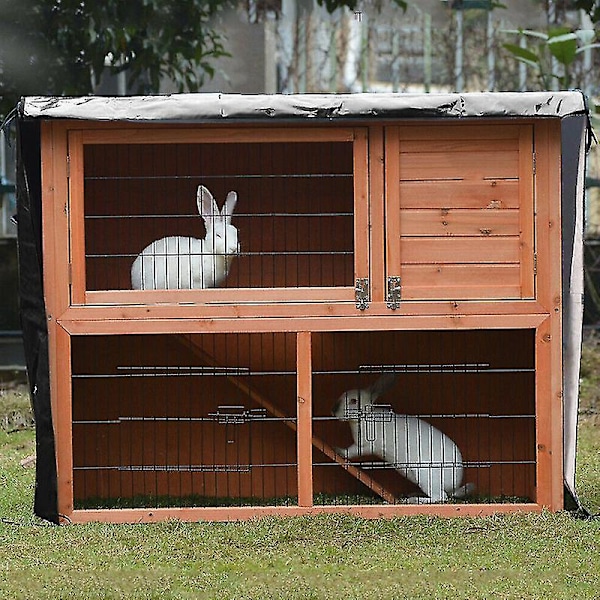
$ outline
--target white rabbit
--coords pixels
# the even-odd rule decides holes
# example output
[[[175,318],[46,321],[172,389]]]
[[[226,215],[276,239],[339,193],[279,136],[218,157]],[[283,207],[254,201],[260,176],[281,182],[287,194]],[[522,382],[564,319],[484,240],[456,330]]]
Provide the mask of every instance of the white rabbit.
[[[461,452],[453,440],[436,428],[418,417],[394,413],[390,405],[375,405],[375,401],[393,386],[396,375],[389,373],[383,375],[367,389],[346,391],[339,397],[332,413],[340,420],[349,422],[354,442],[349,448],[335,450],[344,458],[353,459],[363,456],[376,456],[392,466],[401,474],[419,487],[427,497],[414,496],[408,499],[412,503],[436,503],[446,501],[450,498],[461,498],[470,493],[474,487],[470,484],[461,487],[463,476],[463,464]]]
[[[134,260],[131,270],[132,289],[199,289],[216,287],[222,284],[226,278],[235,255],[239,253],[238,232],[236,227],[231,224],[232,215],[237,199],[237,193],[230,190],[221,212],[209,190],[201,184],[197,190],[197,205],[199,213],[205,222],[206,235],[204,239],[180,236],[165,237],[151,243]]]

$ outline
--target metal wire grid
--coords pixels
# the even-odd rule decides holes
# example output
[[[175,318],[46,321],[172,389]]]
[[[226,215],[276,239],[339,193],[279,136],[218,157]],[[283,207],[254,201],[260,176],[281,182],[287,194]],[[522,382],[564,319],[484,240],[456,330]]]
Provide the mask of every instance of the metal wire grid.
[[[138,347],[138,357],[125,349],[111,369],[80,369],[72,376],[78,410],[74,412],[73,425],[80,452],[75,461],[74,474],[82,480],[81,498],[91,495],[87,486],[107,497],[141,496],[132,477],[155,477],[142,483],[143,496],[157,498],[164,489],[175,505],[194,496],[193,477],[210,477],[213,490],[201,485],[205,497],[193,502],[212,503],[295,503],[297,457],[289,448],[295,446],[295,368],[269,368],[268,350],[260,368],[250,367],[236,350],[227,354],[223,365],[182,364],[163,360],[149,364]],[[489,361],[409,362],[370,362],[346,369],[340,345],[336,345],[334,361],[339,360],[339,368],[314,368],[313,382],[334,381],[339,389],[363,384],[384,372],[394,372],[400,379],[400,388],[422,389],[419,418],[452,432],[463,451],[463,467],[477,493],[477,501],[521,496],[534,485],[535,454],[526,448],[534,445],[535,413],[532,398],[525,398],[513,407],[482,402],[482,410],[473,410],[459,398],[473,388],[485,395],[500,382],[515,389],[536,376],[534,367],[525,363],[499,366]],[[343,471],[339,463],[323,456],[318,446],[314,447],[315,503],[369,503],[383,501]],[[322,396],[317,384],[313,401],[313,427],[322,440],[334,446],[340,444],[340,430],[348,426],[331,415],[335,395]],[[419,467],[419,463],[386,461],[374,456],[351,462],[375,478],[401,479],[396,470]],[[288,405],[277,416],[257,404],[248,391],[262,389],[271,400],[280,381],[287,381]],[[262,478],[266,472],[279,484],[270,483],[252,499],[243,493],[239,478]],[[85,409],[91,403],[96,407],[100,396],[109,389],[119,399],[117,410],[109,414]],[[225,398],[216,397],[217,381],[244,382]],[[290,446],[282,455],[276,455],[281,441],[273,436],[273,427],[284,430]],[[215,384],[214,397],[204,407],[196,389],[206,389],[209,381]],[[445,403],[441,403],[429,380],[433,377],[444,379]],[[402,408],[392,392],[378,406],[399,412]],[[187,451],[168,452],[169,437],[189,446]],[[365,350],[368,355],[378,334],[364,331]],[[155,389],[162,392],[161,402],[146,400],[147,390]],[[188,483],[160,483],[160,477],[190,478]],[[435,470],[453,464],[429,459],[428,467]],[[268,336],[252,344],[259,352],[262,341],[272,346],[276,337]],[[204,437],[212,439],[212,447],[200,447],[194,439]],[[375,412],[360,417],[373,420],[390,419]],[[141,398],[132,409],[129,395],[133,389]],[[387,352],[394,354],[402,334],[398,334]],[[149,345],[165,342],[165,338],[150,336]],[[515,444],[516,438],[524,433],[529,440]],[[321,486],[323,476],[318,471],[326,471],[327,485]],[[183,414],[177,410],[182,399],[186,407]],[[95,436],[93,443],[81,441],[89,435]],[[181,396],[176,402],[165,389]],[[422,344],[437,343],[434,336]],[[491,333],[487,343],[498,342]]]
[[[253,143],[249,144],[220,144],[228,151],[226,165],[207,156],[218,144],[178,144],[177,159],[167,168],[157,159],[143,159],[153,154],[162,155],[169,150],[159,144],[154,150],[125,144],[117,146],[87,146],[85,169],[85,213],[87,290],[129,289],[131,285],[128,269],[140,251],[153,240],[175,235],[204,238],[204,227],[195,207],[196,188],[200,184],[207,185],[220,205],[229,189],[237,191],[239,199],[232,221],[239,231],[240,248],[226,282],[226,287],[312,287],[353,285],[353,179],[352,146],[347,143]]]
[[[294,503],[296,495],[295,415],[284,406],[282,410],[289,414],[273,416],[251,399],[248,389],[257,390],[270,386],[274,378],[282,389],[296,388],[288,370],[271,369],[262,373],[249,368],[172,364],[190,350],[172,336],[141,336],[132,343],[131,336],[117,336],[106,345],[101,336],[76,345],[79,352],[105,352],[110,348],[113,355],[107,360],[82,359],[73,377],[74,403],[73,425],[74,443],[74,477],[77,503],[79,507],[183,505],[215,506],[273,502]],[[229,339],[221,348],[215,339],[209,353],[203,345],[187,361],[214,354],[226,362],[237,361],[243,341]],[[145,362],[161,354],[166,364],[156,367]],[[273,344],[273,336],[262,336],[266,345]],[[119,365],[120,360],[132,361],[132,365]],[[262,384],[255,383],[258,376],[263,380]],[[103,403],[101,398],[107,394],[109,399]],[[291,360],[283,355],[279,360]]]

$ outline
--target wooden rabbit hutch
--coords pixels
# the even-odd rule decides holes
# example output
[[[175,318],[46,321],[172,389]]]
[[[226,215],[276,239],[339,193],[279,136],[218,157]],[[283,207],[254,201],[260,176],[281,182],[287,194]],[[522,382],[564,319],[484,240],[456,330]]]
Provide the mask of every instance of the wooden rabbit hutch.
[[[581,327],[577,309],[569,310],[577,243],[578,181],[565,184],[567,170],[580,179],[585,155],[586,107],[580,93],[565,92],[428,96],[377,95],[287,96],[190,95],[147,98],[25,98],[20,106],[21,192],[19,223],[24,241],[41,244],[44,317],[36,325],[48,332],[48,362],[29,370],[38,387],[38,448],[44,447],[49,480],[38,465],[38,506],[47,506],[52,519],[70,521],[234,520],[260,516],[342,511],[371,517],[410,514],[469,515],[563,507],[565,417],[563,391],[575,367],[563,371],[563,343],[573,342],[562,326]],[[216,220],[230,191],[237,193],[235,208],[229,207],[229,250],[217,250]],[[151,283],[137,284],[132,266],[144,248],[155,248],[146,265]],[[193,286],[185,276],[196,269],[213,270],[215,283]],[[201,195],[214,195],[214,212],[199,205]],[[423,480],[440,489],[441,497],[427,493]],[[25,268],[32,255],[21,251]]]

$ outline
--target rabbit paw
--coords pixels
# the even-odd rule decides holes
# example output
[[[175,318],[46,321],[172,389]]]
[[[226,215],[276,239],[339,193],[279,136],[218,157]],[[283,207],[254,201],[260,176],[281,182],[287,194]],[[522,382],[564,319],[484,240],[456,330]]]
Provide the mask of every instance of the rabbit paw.
[[[344,448],[334,447],[334,452],[335,450],[336,454],[346,459],[348,458],[348,448]]]

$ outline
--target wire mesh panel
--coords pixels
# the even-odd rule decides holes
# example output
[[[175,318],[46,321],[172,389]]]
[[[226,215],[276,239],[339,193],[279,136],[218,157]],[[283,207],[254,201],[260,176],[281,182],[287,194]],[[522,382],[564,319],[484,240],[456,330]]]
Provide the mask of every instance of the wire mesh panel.
[[[134,335],[74,337],[72,347],[73,375],[73,483],[76,508],[117,507],[275,505],[297,503],[296,448],[296,393],[294,337],[286,334],[203,334],[199,335]]]
[[[338,332],[313,335],[314,432],[317,437],[336,449],[336,457],[329,456],[326,448],[314,452],[314,487],[316,504],[480,502],[536,502],[535,379],[534,330],[490,330],[472,331]]]
[[[333,140],[326,137],[304,140],[271,135],[267,137],[259,131],[244,134],[244,141],[235,141],[237,133],[218,134],[193,143],[176,143],[172,140],[130,144],[125,135],[118,143],[84,143],[83,148],[83,182],[85,233],[85,290],[240,288],[293,288],[354,287],[354,240],[355,154],[351,131]]]

